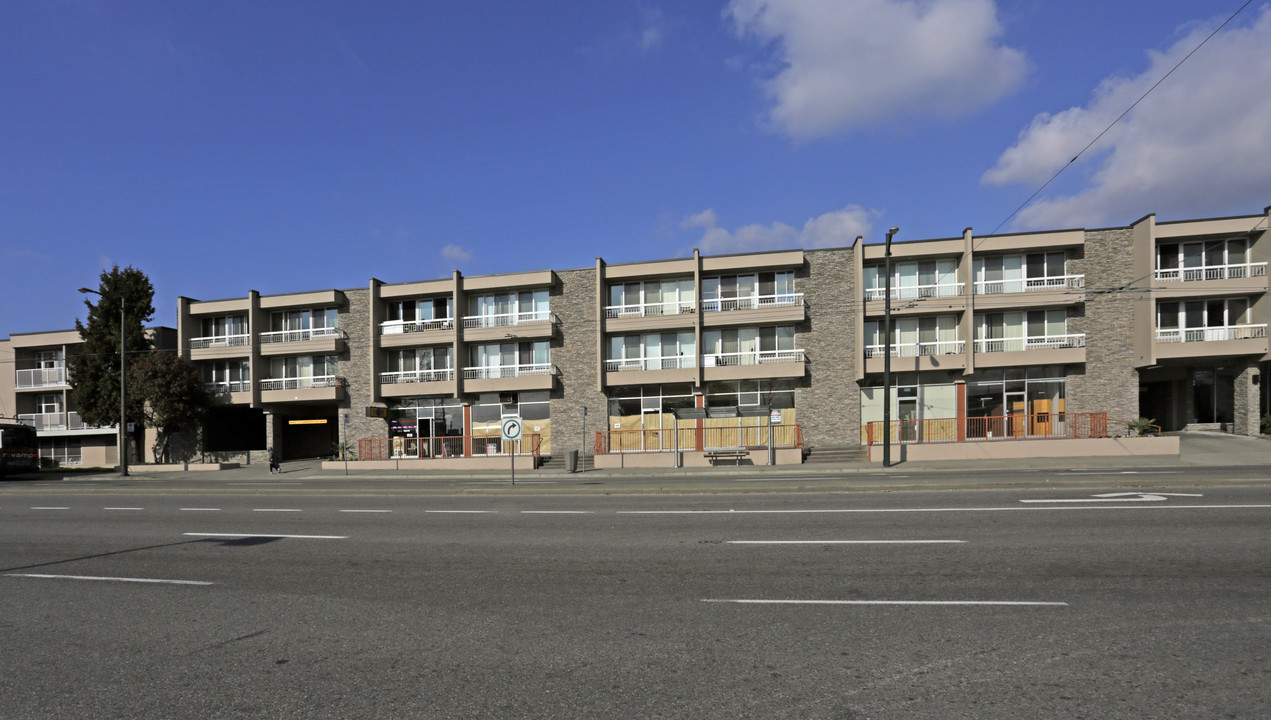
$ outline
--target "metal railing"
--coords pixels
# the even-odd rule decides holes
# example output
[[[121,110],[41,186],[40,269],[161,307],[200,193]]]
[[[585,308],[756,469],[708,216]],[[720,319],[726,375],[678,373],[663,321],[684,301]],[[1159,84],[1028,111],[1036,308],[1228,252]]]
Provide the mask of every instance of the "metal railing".
[[[455,376],[453,367],[443,369],[385,372],[380,374],[380,384],[389,384],[452,381]]]
[[[1187,282],[1229,279],[1240,279],[1252,277],[1262,277],[1266,275],[1267,265],[1265,261],[1255,263],[1248,263],[1165,269],[1155,269],[1155,277],[1156,281],[1171,282],[1176,281]]]
[[[1085,334],[1066,334],[1060,335],[1032,336],[994,339],[981,339],[974,341],[974,350],[978,353],[1015,352],[1029,350],[1042,349],[1079,348],[1085,347]]]
[[[237,381],[216,381],[204,383],[206,387],[215,394],[227,393],[248,392],[251,388],[251,384],[250,380],[241,380]]]
[[[261,391],[308,389],[336,387],[343,386],[344,382],[343,377],[332,375],[322,376],[264,379],[260,380],[260,387]]]
[[[976,294],[999,294],[1016,293],[1040,290],[1071,289],[1084,289],[1084,274],[1073,274],[1075,275],[1046,276],[997,281],[977,281],[974,285]]]
[[[1243,325],[1207,327],[1201,328],[1157,328],[1156,337],[1157,342],[1174,343],[1207,342],[1266,338],[1267,324],[1245,324]]]
[[[188,342],[189,349],[201,349],[221,347],[231,347],[246,346],[250,344],[250,334],[237,334],[233,335],[213,336],[192,338]],[[268,342],[262,338],[262,342]]]
[[[790,349],[788,350],[737,352],[727,353],[715,353],[703,355],[703,367],[720,367],[779,363],[803,363],[805,359],[805,351],[801,349]]]
[[[259,334],[261,343],[279,343],[302,342],[325,338],[345,338],[345,333],[338,328],[331,327],[308,329],[263,332]]]
[[[743,297],[702,299],[702,307],[705,312],[764,309],[773,307],[804,306],[804,293],[781,293],[772,295],[754,295]]]
[[[945,283],[910,286],[898,286],[894,284],[891,288],[891,299],[914,299],[940,297],[954,297],[963,295],[965,283]],[[866,300],[882,300],[886,298],[886,288],[866,288],[865,293]]]
[[[1049,413],[1017,414],[1002,416],[893,420],[890,424],[890,441],[905,444],[923,444],[1038,439],[1080,439],[1109,437],[1107,412],[1091,413]],[[883,442],[884,421],[872,421],[866,424],[866,443],[871,446]]]
[[[33,426],[37,431],[48,430],[74,430],[95,429],[95,426],[87,425],[82,419],[79,413],[75,411],[68,412],[19,414],[18,418],[20,422]]]
[[[557,375],[557,369],[550,363],[536,363],[519,365],[467,367],[463,369],[463,379],[496,379],[538,375]]]
[[[58,386],[66,384],[66,367],[64,365],[52,368],[21,369],[16,371],[15,387],[19,389]]]
[[[454,328],[454,318],[442,318],[440,319],[407,321],[403,320],[385,321],[380,324],[380,331],[382,335],[387,335],[445,330],[450,330]]]
[[[668,356],[662,357],[633,358],[618,360],[606,360],[604,369],[609,372],[648,370],[664,370],[690,368],[694,367],[695,358],[691,356]]]
[[[891,348],[891,356],[896,357],[911,357],[949,355],[964,353],[965,341],[944,341],[909,343],[892,343]],[[885,345],[879,344],[877,345],[867,345],[865,349],[865,358],[883,357],[885,350]]]
[[[488,435],[465,435],[413,438],[409,437],[362,439],[358,441],[357,460],[432,459],[499,456],[511,454],[534,457],[536,466],[541,452],[542,436],[538,434],[526,434],[517,442],[503,440],[500,434]]]
[[[506,327],[537,322],[550,322],[557,325],[560,321],[555,314],[545,310],[538,311],[467,316],[462,319],[462,327],[470,328]]]
[[[677,429],[617,430],[597,431],[593,450],[596,455],[627,453],[654,453],[679,451],[705,451],[727,449],[743,449],[754,450],[767,448],[769,425],[759,426],[729,427],[681,427]],[[778,449],[803,448],[801,424],[771,425],[773,447]]]
[[[604,310],[605,318],[643,317],[666,316],[696,312],[696,305],[692,301],[687,302],[669,301],[606,306]]]

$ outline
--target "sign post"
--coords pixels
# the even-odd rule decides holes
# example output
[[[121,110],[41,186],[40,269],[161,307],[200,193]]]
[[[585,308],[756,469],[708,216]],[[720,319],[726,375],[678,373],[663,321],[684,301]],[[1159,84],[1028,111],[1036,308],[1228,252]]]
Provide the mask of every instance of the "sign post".
[[[507,417],[502,420],[501,431],[503,440],[514,443],[521,438],[523,427],[522,419],[518,417]],[[515,445],[513,445],[510,450],[509,454],[511,459],[511,483],[515,486]]]

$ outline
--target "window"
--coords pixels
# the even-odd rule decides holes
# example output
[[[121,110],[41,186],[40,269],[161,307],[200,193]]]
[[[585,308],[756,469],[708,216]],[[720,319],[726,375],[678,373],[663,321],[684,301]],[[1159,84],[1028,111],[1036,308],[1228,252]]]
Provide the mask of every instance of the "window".
[[[200,363],[202,375],[204,383],[216,389],[231,392],[241,392],[249,389],[250,373],[250,362],[246,359],[239,360],[205,361]]]
[[[1157,340],[1165,342],[1190,342],[1243,339],[1265,337],[1265,325],[1251,325],[1250,302],[1248,298],[1229,298],[1223,299],[1157,302]]]
[[[552,373],[550,361],[550,342],[545,341],[523,341],[515,343],[494,343],[469,346],[469,373],[464,377],[477,378],[497,378],[516,377],[520,375]]]
[[[1066,309],[1056,308],[1047,310],[1014,311],[998,313],[983,313],[976,316],[975,328],[976,352],[1017,352],[1032,348],[1072,347],[1085,338],[1067,335]]]
[[[963,351],[963,343],[957,339],[957,318],[953,315],[893,318],[892,356],[901,357],[956,354]],[[866,357],[880,357],[884,352],[884,337],[882,331],[882,321],[872,320],[864,323]]]
[[[270,332],[262,335],[262,342],[296,342],[337,335],[338,321],[338,309],[333,308],[324,308],[281,311],[272,313],[270,323]]]
[[[777,326],[711,330],[703,332],[703,353],[707,366],[751,365],[767,361],[794,360],[795,344],[795,328],[791,326]]]
[[[227,338],[235,336],[245,336],[248,332],[246,316],[229,316],[207,317],[201,318],[201,333],[204,338]]]
[[[750,274],[710,277],[702,278],[702,296],[704,311],[746,310],[764,306],[796,303],[801,299],[794,290],[794,271],[774,271]]]
[[[550,310],[549,289],[544,288],[532,290],[468,296],[468,316],[465,320],[465,327],[498,327],[550,319]]]
[[[606,317],[675,315],[684,312],[691,312],[695,306],[693,279],[667,279],[654,281],[617,283],[609,285],[609,305],[606,309]]]
[[[903,261],[892,263],[892,298],[899,299],[957,296],[961,291],[956,277],[957,261],[954,257],[913,262]],[[885,265],[872,265],[865,268],[864,281],[867,299],[883,299],[886,289],[886,278]]]
[[[694,367],[696,363],[695,340],[693,331],[680,332],[650,333],[639,335],[610,336],[608,354],[606,365],[608,371],[645,369],[656,370]]]
[[[1248,255],[1249,243],[1246,237],[1238,237],[1219,240],[1159,243],[1156,249],[1156,279],[1166,281],[1173,280],[1192,281],[1249,277],[1254,275],[1261,276],[1265,274],[1265,263],[1250,264]]]

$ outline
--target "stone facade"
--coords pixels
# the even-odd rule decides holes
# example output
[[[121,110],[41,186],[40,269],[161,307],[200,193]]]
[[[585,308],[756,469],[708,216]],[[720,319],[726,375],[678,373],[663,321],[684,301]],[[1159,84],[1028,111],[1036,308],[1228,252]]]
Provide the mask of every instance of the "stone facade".
[[[552,429],[552,455],[562,456],[570,450],[579,450],[581,455],[591,455],[595,432],[606,428],[608,415],[607,399],[599,390],[599,359],[603,351],[600,345],[598,315],[601,299],[599,294],[597,272],[594,268],[557,272],[561,285],[554,291],[550,301],[552,309],[559,319],[558,335],[552,341],[551,356],[560,373],[556,389],[552,393],[551,417]],[[584,407],[587,413],[584,434]]]
[[[1133,261],[1134,237],[1130,229],[1088,231],[1085,236],[1084,258],[1070,261],[1070,273],[1085,275],[1085,305],[1072,320],[1069,332],[1085,334],[1086,360],[1084,367],[1076,367],[1068,376],[1065,407],[1069,413],[1107,412],[1110,419],[1133,420],[1139,417],[1139,381],[1134,352],[1135,304],[1146,301],[1146,295],[1121,289],[1142,278],[1135,278]]]
[[[850,248],[807,251],[805,264],[796,275],[796,290],[803,293],[808,319],[797,333],[798,346],[806,350],[807,375],[796,391],[796,406],[806,445],[810,447],[832,447],[858,444],[860,436],[860,385],[856,382],[855,349],[858,297]]]

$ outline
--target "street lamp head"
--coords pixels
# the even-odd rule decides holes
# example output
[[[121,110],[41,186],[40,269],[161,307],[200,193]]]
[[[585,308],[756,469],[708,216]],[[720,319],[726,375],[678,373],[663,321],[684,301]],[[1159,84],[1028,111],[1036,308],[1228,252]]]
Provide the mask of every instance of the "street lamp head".
[[[892,226],[888,231],[888,235],[894,235],[898,233],[900,229],[896,226]]]
[[[80,287],[82,288],[78,288],[78,292],[82,293],[86,293],[101,294],[100,291],[84,287]]]

